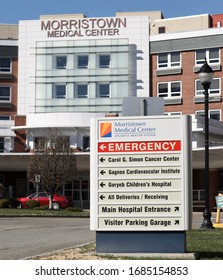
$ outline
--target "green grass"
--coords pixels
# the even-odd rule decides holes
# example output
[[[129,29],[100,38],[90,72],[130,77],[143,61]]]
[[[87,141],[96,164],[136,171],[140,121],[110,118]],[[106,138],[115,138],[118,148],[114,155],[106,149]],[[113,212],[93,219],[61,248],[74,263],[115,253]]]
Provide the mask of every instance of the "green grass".
[[[88,217],[89,215],[89,211],[85,211],[79,212],[81,211],[75,211],[75,209],[70,210],[68,209],[59,210],[39,209],[26,209],[6,208],[0,208],[0,217],[9,216],[52,216],[59,216],[64,217],[62,216],[73,217],[77,216],[80,217]]]
[[[187,232],[186,237],[186,248],[187,252],[191,253],[195,253],[196,260],[197,259],[217,259],[222,260],[223,258],[223,229],[215,229],[211,230],[192,230]]]

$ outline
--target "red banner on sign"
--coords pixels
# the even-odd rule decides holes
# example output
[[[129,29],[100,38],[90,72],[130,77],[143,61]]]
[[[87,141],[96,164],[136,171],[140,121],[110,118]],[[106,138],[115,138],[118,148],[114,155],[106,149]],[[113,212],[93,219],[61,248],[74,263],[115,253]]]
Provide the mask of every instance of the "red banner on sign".
[[[179,140],[171,140],[173,141],[167,140],[169,141],[146,141],[126,142],[99,142],[98,145],[98,152],[108,153],[117,152],[161,152],[176,151],[180,151],[181,149],[181,141]]]

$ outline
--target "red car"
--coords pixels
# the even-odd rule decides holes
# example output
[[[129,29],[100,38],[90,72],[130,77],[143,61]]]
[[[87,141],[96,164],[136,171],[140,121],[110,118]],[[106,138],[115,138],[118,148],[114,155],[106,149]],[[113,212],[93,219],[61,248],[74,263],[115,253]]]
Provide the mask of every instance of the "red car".
[[[30,200],[38,200],[39,204],[41,205],[39,206],[49,206],[49,198],[47,193],[45,192],[39,192],[38,195],[38,199],[37,198],[37,193],[34,193],[26,197],[22,198],[17,198],[17,199],[21,204],[21,208],[27,208],[26,202]],[[54,209],[66,208],[70,206],[72,206],[70,201],[69,201],[67,197],[59,194],[54,194],[53,202],[52,207]]]

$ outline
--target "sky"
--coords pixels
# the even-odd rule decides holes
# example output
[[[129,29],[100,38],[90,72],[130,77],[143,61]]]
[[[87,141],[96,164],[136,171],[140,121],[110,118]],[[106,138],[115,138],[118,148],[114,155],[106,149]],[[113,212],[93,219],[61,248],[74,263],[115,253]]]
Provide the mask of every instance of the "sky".
[[[137,11],[162,11],[164,18],[181,17],[202,14],[223,14],[223,0],[146,0],[1,0],[0,11],[0,23],[13,24],[19,23],[19,20],[39,20],[40,15],[61,14],[67,14],[84,13],[88,17],[114,17],[116,12]]]

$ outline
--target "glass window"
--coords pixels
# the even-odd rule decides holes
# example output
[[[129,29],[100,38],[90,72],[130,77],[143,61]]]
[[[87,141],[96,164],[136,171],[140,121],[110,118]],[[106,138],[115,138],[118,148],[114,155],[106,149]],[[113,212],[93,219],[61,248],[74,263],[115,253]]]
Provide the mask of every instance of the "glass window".
[[[168,98],[181,97],[181,82],[167,82],[163,83],[158,83],[158,97]]]
[[[110,55],[100,55],[99,58],[99,67],[102,68],[109,68],[110,66]]]
[[[180,52],[174,52],[172,53],[166,53],[158,54],[158,68],[173,67],[180,67],[181,65],[181,59]]]
[[[203,65],[205,61],[205,57],[206,59],[208,64],[219,64],[220,62],[220,55],[219,48],[212,48],[214,49],[209,49],[197,50],[195,54],[196,59],[195,64],[198,65]]]
[[[83,149],[85,150],[90,148],[90,137],[88,136],[83,136]]]
[[[77,98],[88,98],[88,85],[86,84],[78,84],[77,87]]]
[[[214,78],[211,84],[210,83],[209,94],[213,96],[216,95],[220,95],[221,90],[220,87],[220,78]],[[196,80],[196,84],[195,95],[197,96],[204,95],[204,90],[203,86],[200,81],[201,80]]]
[[[221,110],[209,110],[208,115],[210,119],[214,119],[220,121],[221,119]],[[205,117],[203,116],[205,116],[205,111],[203,110],[199,110],[201,111],[196,111],[195,114],[201,116]]]
[[[0,120],[10,120],[12,118],[10,116],[6,115],[0,115]]]
[[[88,55],[81,55],[79,56],[78,57],[78,68],[88,68]]]
[[[108,84],[99,84],[99,97],[102,98],[109,98],[110,96],[110,85]]]
[[[9,58],[0,58],[0,72],[11,72],[11,59]]]
[[[0,101],[7,102],[5,101],[10,101],[11,99],[11,87],[9,86],[0,86]]]
[[[54,99],[55,98],[61,99],[66,98],[66,85],[55,85]]]
[[[0,151],[1,153],[4,152],[4,137],[0,137]]]
[[[56,59],[56,68],[59,69],[66,69],[67,65],[67,57],[65,56],[57,56]]]

